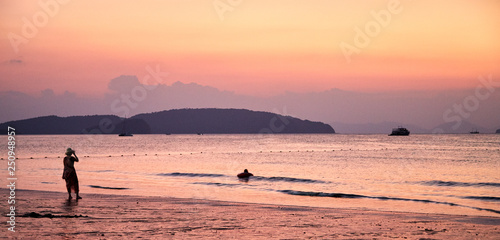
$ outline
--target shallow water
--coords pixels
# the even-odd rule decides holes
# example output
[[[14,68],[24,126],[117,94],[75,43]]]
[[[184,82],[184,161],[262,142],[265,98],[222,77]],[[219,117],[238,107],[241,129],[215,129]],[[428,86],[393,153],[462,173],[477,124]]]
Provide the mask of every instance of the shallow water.
[[[62,158],[67,147],[73,147],[81,161],[75,164],[80,182],[80,188],[83,196],[87,193],[101,193],[182,197],[247,202],[398,211],[492,216],[500,216],[500,135],[413,135],[406,137],[390,137],[386,135],[315,135],[300,134],[294,135],[138,135],[131,137],[122,137],[107,135],[34,135],[18,136],[16,140],[16,171],[18,188],[35,190],[66,191],[62,178]],[[235,176],[246,168],[255,175],[247,181],[240,180]],[[1,155],[5,160],[7,156],[6,138],[2,143]],[[4,182],[7,177],[7,163],[0,173]]]

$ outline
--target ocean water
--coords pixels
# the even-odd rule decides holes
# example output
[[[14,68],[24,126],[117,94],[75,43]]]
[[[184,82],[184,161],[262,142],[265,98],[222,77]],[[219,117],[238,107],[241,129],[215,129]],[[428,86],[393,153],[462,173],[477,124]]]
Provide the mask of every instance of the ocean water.
[[[21,135],[16,137],[16,167],[17,187],[22,189],[45,190],[65,192],[65,182],[61,179],[63,168],[62,160],[66,147],[74,148],[81,162],[75,164],[80,183],[80,192],[85,199],[85,193],[98,193],[176,197],[259,203],[392,211],[493,216],[500,217],[500,135],[489,134],[469,135],[412,135],[405,137],[381,135],[301,134],[283,135],[136,135],[132,137],[120,137],[112,135]],[[0,153],[4,163],[0,173],[4,187],[7,182],[7,138],[5,135]],[[255,175],[246,181],[240,180],[235,176],[246,168]]]

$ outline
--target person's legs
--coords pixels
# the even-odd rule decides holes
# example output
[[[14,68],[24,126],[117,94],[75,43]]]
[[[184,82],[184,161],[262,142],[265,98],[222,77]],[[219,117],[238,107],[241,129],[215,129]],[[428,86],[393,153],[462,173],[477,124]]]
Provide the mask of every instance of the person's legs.
[[[79,196],[79,184],[78,179],[79,178],[75,177],[74,190],[75,188],[76,197],[77,201],[78,199],[82,199],[83,198]]]
[[[68,199],[72,199],[71,192],[71,187],[68,183],[67,185],[68,197]]]

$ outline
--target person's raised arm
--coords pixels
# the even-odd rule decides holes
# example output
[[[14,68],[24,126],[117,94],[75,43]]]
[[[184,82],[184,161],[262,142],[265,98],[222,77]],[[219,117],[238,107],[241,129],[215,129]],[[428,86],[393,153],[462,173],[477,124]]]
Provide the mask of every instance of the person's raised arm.
[[[79,162],[78,156],[77,158],[75,151],[74,153],[73,151],[74,158],[75,156],[75,161],[78,162]]]

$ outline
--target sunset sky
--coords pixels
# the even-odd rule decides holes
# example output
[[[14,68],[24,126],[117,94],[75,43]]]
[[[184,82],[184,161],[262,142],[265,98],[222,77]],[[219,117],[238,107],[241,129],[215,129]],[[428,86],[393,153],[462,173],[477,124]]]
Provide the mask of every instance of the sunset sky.
[[[377,92],[405,90],[434,90],[475,88],[478,84],[478,76],[486,75],[500,76],[500,0],[393,1],[389,0],[360,1],[316,0],[312,1],[284,0],[265,1],[261,0],[163,0],[130,1],[116,0],[97,1],[45,0],[49,5],[41,6],[38,1],[0,0],[0,79],[1,91],[18,91],[37,95],[43,90],[52,88],[57,95],[69,91],[85,96],[99,96],[107,92],[109,81],[121,75],[135,75],[142,81],[147,66],[158,66],[169,75],[164,83],[169,85],[176,81],[198,83],[241,94],[260,96],[270,96],[287,92],[313,92],[337,88],[350,91]],[[356,47],[356,27],[365,32],[367,26],[372,26],[367,46],[358,47],[359,52],[353,53],[348,62],[340,46],[344,43]],[[372,13],[390,13],[386,27],[377,22]]]

